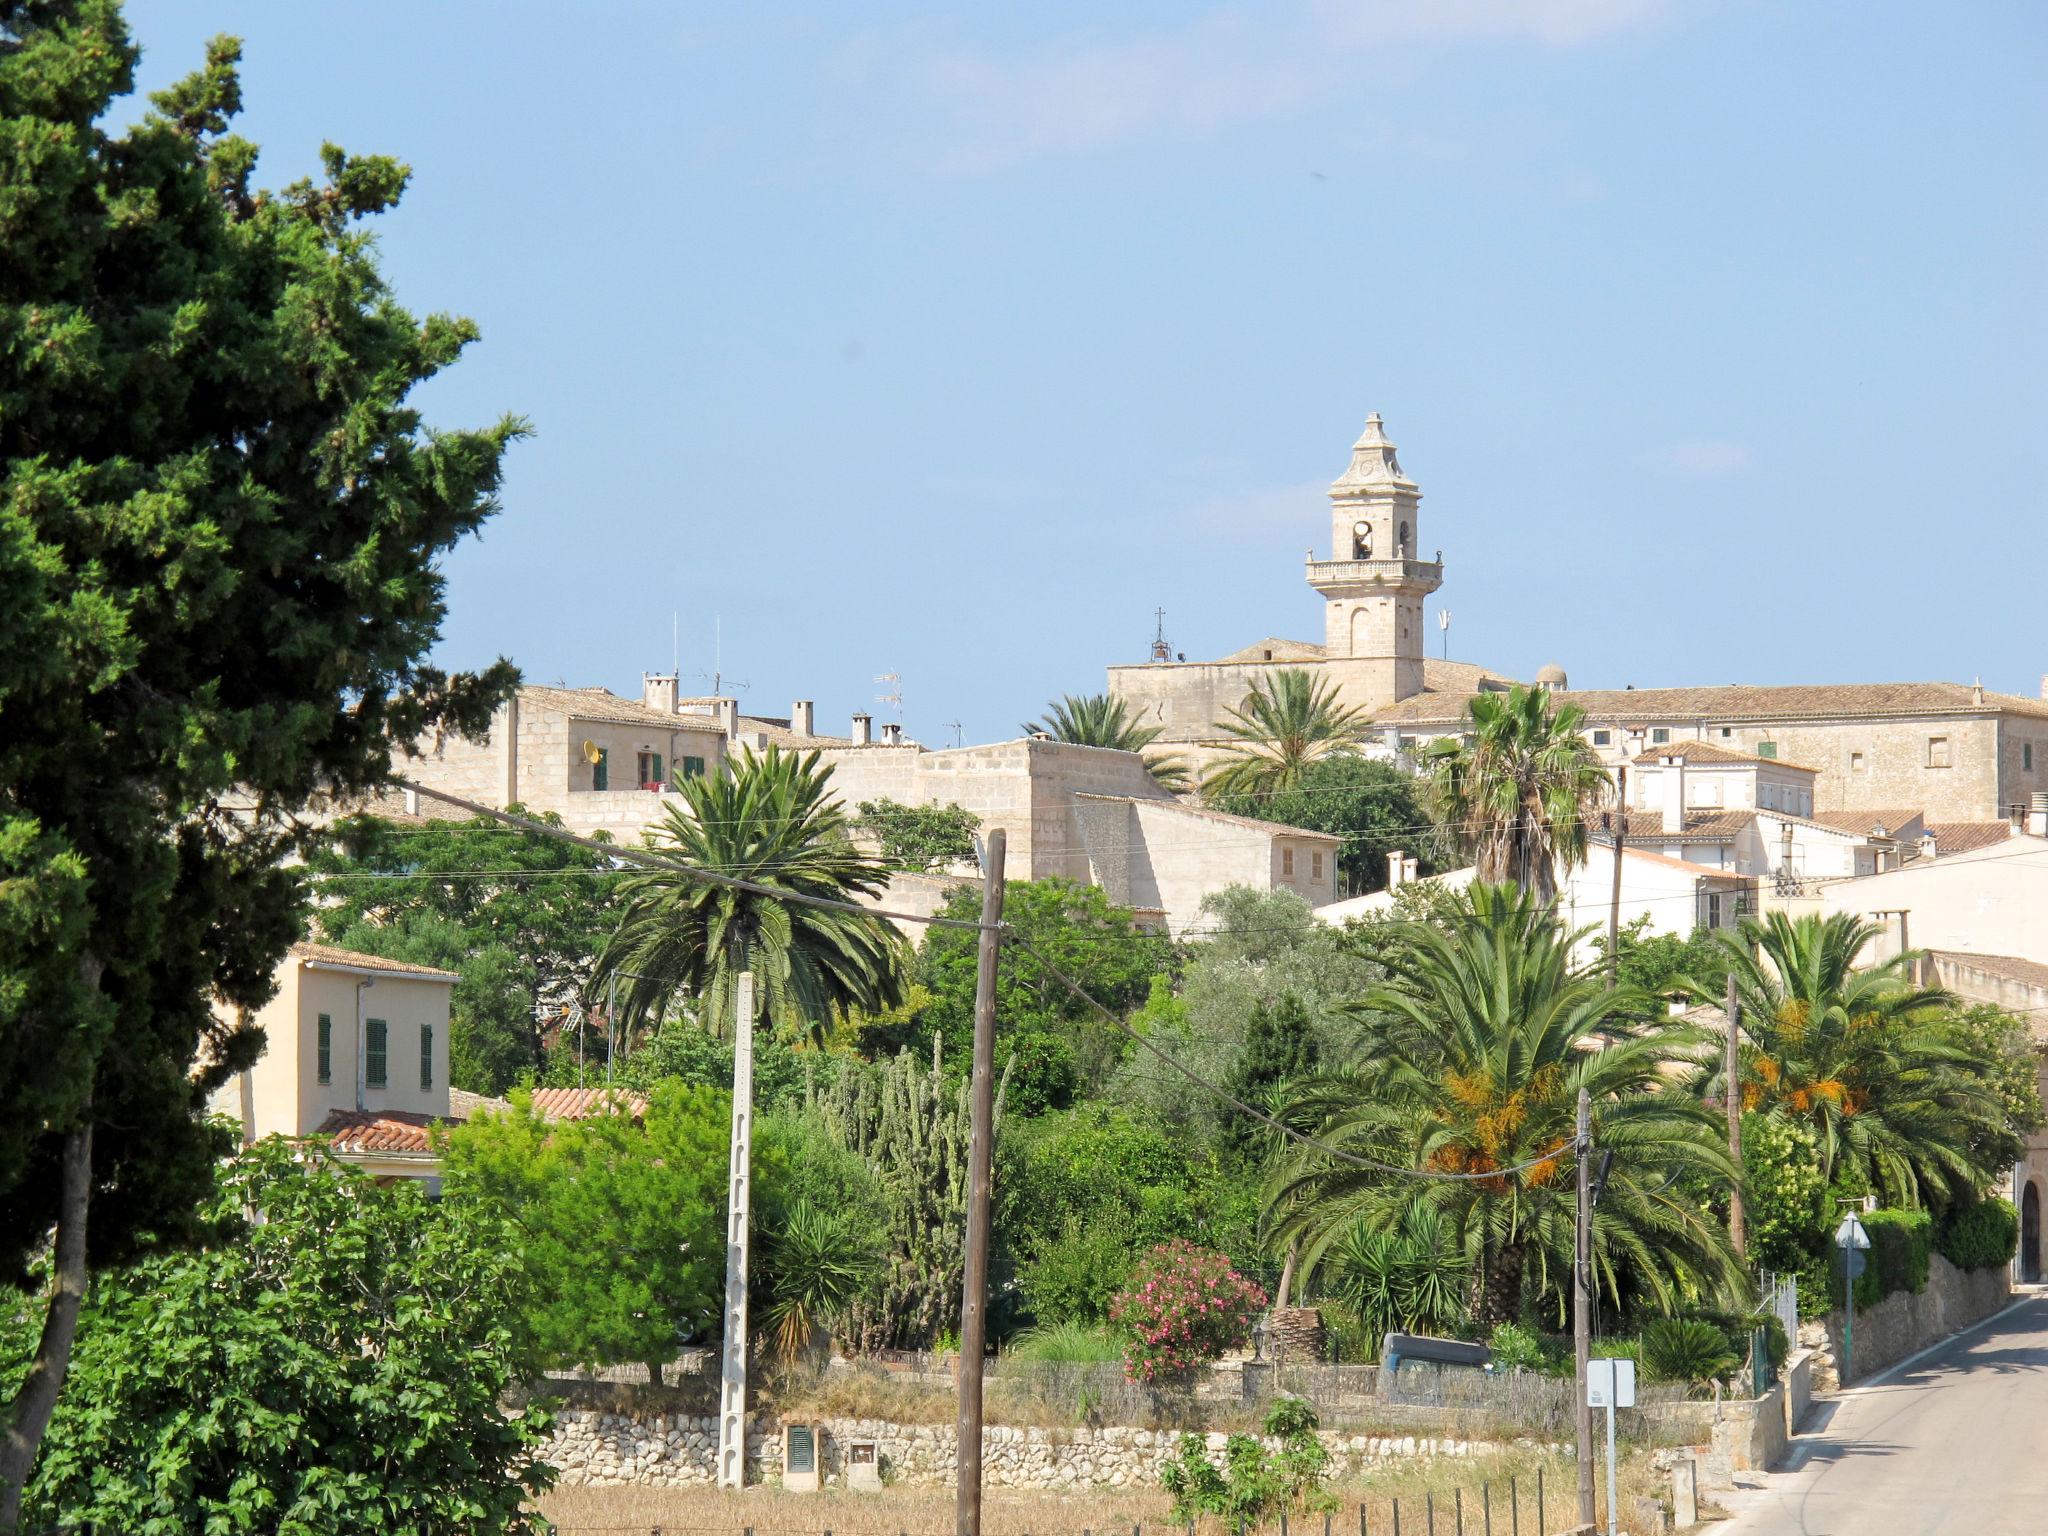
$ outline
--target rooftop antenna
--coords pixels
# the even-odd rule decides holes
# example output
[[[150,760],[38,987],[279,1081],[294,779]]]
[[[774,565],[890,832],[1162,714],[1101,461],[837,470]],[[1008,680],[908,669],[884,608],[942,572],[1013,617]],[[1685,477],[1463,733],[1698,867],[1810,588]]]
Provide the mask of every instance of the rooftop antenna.
[[[1448,634],[1452,618],[1451,610],[1440,608],[1438,620],[1440,631],[1442,635],[1443,653],[1444,659],[1448,660]]]
[[[874,676],[874,683],[886,685],[886,691],[875,696],[875,702],[893,707],[900,722],[902,713],[903,699],[900,675],[894,671]]]
[[[714,618],[714,668],[709,674],[699,670],[695,675],[701,678],[708,678],[712,685],[712,697],[723,697],[725,682],[722,671],[722,615]],[[737,690],[745,690],[751,686],[748,682],[734,679],[732,686]]]
[[[943,723],[953,733],[953,745],[957,748],[964,745],[963,732],[963,723],[957,720]]]
[[[1164,607],[1155,609],[1156,626],[1155,637],[1150,648],[1150,660],[1156,662],[1170,662],[1173,658],[1173,653],[1164,631]]]

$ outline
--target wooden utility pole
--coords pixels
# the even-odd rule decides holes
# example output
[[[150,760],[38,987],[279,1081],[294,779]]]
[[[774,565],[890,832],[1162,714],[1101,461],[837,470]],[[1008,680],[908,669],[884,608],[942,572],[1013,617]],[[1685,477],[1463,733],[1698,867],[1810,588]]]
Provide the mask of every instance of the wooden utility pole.
[[[981,1536],[983,1374],[986,1339],[986,1282],[990,1227],[991,1181],[994,1106],[993,1058],[996,1015],[995,994],[1000,946],[999,928],[1004,901],[1005,831],[999,827],[989,832],[983,868],[984,896],[978,946],[972,1059],[969,1194],[965,1239],[959,1352],[956,1460],[956,1536]]]
[[[1577,1214],[1575,1226],[1575,1260],[1573,1268],[1573,1318],[1575,1365],[1575,1410],[1579,1523],[1590,1528],[1595,1521],[1595,1482],[1592,1411],[1587,1399],[1590,1356],[1591,1261],[1591,1178],[1592,1148],[1589,1093],[1583,1086],[1577,1097]]]
[[[1731,1192],[1730,1215],[1730,1238],[1737,1255],[1746,1255],[1746,1216],[1741,1182],[1742,1172],[1741,1126],[1742,1102],[1739,1068],[1739,1029],[1740,1007],[1736,977],[1732,970],[1727,978],[1724,1005],[1726,1031],[1724,1073],[1729,1153],[1736,1172],[1736,1181]]]
[[[748,1277],[754,1005],[755,979],[750,970],[737,977],[735,1019],[728,1204],[729,1217],[720,1400],[717,1482],[720,1487],[741,1488],[745,1485],[748,1318]]]
[[[1620,914],[1622,885],[1622,867],[1626,836],[1627,798],[1627,767],[1625,762],[1616,769],[1616,808],[1613,814],[1613,864],[1610,913],[1608,927],[1607,966],[1609,985],[1618,984]]]

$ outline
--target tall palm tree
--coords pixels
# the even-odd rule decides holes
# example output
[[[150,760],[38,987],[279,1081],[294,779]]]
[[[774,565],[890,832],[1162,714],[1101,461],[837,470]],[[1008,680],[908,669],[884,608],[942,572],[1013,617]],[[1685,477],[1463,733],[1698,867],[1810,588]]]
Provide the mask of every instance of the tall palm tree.
[[[1046,714],[1035,722],[1024,722],[1019,728],[1028,735],[1043,734],[1061,742],[1126,751],[1143,756],[1154,778],[1171,793],[1185,793],[1192,785],[1185,760],[1166,753],[1147,754],[1146,750],[1162,734],[1161,727],[1141,725],[1131,717],[1126,702],[1109,694],[1069,695],[1048,703]]]
[[[1224,759],[1212,768],[1203,785],[1206,794],[1270,794],[1299,788],[1308,766],[1330,755],[1354,749],[1364,737],[1370,721],[1364,710],[1340,704],[1336,684],[1300,669],[1288,669],[1255,681],[1250,693],[1215,726],[1227,737]]]
[[[1996,1170],[1977,1165],[1970,1148],[1995,1143],[2006,1120],[1989,1061],[1950,1029],[1951,993],[1911,982],[1909,954],[1858,969],[1858,961],[1878,933],[1875,926],[1854,913],[1798,917],[1776,912],[1719,935],[1736,982],[1745,1047],[1739,1061],[1745,1107],[1803,1123],[1815,1131],[1826,1181],[1852,1165],[1878,1194],[1905,1205],[1971,1198]],[[1719,1076],[1709,1079],[1709,1091],[1724,1092]],[[1690,989],[1706,1000],[1710,989],[1693,984]]]
[[[1360,1229],[1393,1237],[1434,1223],[1460,1245],[1476,1281],[1475,1313],[1482,1324],[1517,1318],[1526,1286],[1563,1298],[1574,1243],[1576,1097],[1582,1085],[1591,1097],[1595,1145],[1615,1155],[1591,1233],[1597,1282],[1618,1298],[1625,1284],[1666,1310],[1681,1297],[1739,1287],[1741,1269],[1719,1224],[1697,1197],[1702,1180],[1725,1187],[1735,1176],[1716,1116],[1671,1076],[1695,1042],[1675,1032],[1640,1033],[1634,1024],[1649,1000],[1571,963],[1575,935],[1560,928],[1547,904],[1514,886],[1475,884],[1429,923],[1405,923],[1384,956],[1389,979],[1358,1002],[1352,1066],[1300,1085],[1288,1118],[1327,1146],[1419,1173],[1477,1176],[1455,1179],[1384,1173],[1305,1148],[1278,1164],[1266,1187],[1276,1237],[1301,1236],[1310,1270]]]
[[[1575,704],[1554,705],[1547,691],[1517,685],[1504,693],[1481,693],[1469,701],[1467,733],[1435,742],[1428,753],[1432,810],[1442,829],[1475,864],[1482,881],[1509,881],[1550,901],[1555,899],[1557,868],[1585,861],[1591,810],[1612,793],[1609,778],[1583,735],[1585,712]]]
[[[868,914],[789,900],[801,895],[842,901],[882,891],[887,871],[850,841],[841,804],[828,799],[830,774],[817,753],[785,753],[771,745],[762,757],[748,752],[726,773],[680,780],[681,805],[672,805],[650,836],[651,847],[689,864],[749,881],[767,892],[700,881],[680,872],[650,869],[621,881],[623,918],[598,955],[589,995],[602,996],[616,977],[624,1024],[659,1018],[680,997],[695,996],[706,1028],[728,1030],[735,1018],[739,973],[752,970],[767,1025],[786,1035],[820,1040],[836,1005],[878,1011],[902,1000],[903,944],[884,920]]]

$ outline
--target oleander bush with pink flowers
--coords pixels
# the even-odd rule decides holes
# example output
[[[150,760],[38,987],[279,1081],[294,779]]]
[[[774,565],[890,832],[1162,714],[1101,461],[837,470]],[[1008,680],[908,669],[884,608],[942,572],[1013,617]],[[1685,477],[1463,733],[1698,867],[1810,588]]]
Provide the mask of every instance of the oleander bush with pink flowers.
[[[1234,1270],[1225,1255],[1176,1238],[1153,1247],[1138,1264],[1126,1286],[1112,1301],[1111,1320],[1125,1333],[1124,1368],[1130,1380],[1149,1383],[1177,1381],[1246,1341],[1253,1321],[1268,1303],[1263,1289]]]

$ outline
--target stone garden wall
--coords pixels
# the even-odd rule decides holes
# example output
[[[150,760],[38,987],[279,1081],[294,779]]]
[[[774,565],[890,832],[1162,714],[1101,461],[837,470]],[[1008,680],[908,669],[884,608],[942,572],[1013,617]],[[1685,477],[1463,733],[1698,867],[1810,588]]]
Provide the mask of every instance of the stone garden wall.
[[[2008,1303],[2011,1291],[2009,1265],[1969,1271],[1958,1270],[1939,1254],[1931,1255],[1927,1287],[1920,1293],[1897,1292],[1872,1308],[1859,1310],[1854,1318],[1851,1363],[1856,1380],[1878,1372],[1954,1332],[1992,1315]],[[1838,1309],[1823,1321],[1802,1322],[1798,1343],[1814,1351],[1814,1388],[1820,1391],[1836,1390],[1845,1316]]]
[[[540,1456],[560,1470],[562,1484],[627,1484],[668,1487],[711,1484],[717,1443],[717,1420],[709,1415],[635,1414],[572,1407],[559,1412],[552,1440]],[[1114,1427],[1057,1429],[990,1426],[984,1431],[984,1475],[987,1486],[1050,1489],[1106,1488],[1157,1485],[1160,1465],[1174,1454],[1179,1435],[1173,1431]],[[853,1438],[877,1441],[883,1480],[909,1486],[951,1486],[954,1466],[954,1431],[950,1425],[911,1425],[871,1419],[822,1418],[823,1466],[828,1486],[843,1482],[845,1446]],[[1319,1436],[1332,1453],[1334,1476],[1422,1456],[1477,1456],[1533,1446],[1419,1437],[1324,1432]],[[779,1482],[779,1429],[765,1435],[757,1430],[749,1440],[749,1482]],[[1226,1436],[1211,1432],[1205,1438],[1211,1453],[1220,1453]]]

